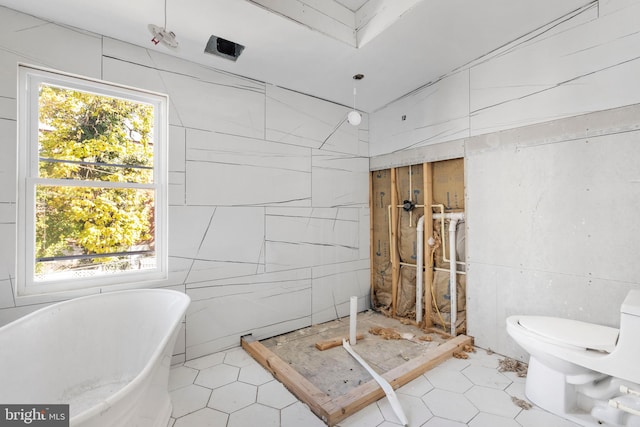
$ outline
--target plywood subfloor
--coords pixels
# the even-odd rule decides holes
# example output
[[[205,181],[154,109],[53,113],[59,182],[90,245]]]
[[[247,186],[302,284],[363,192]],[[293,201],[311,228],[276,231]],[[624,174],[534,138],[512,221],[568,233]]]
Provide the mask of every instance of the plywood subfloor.
[[[315,344],[320,341],[349,336],[349,317],[313,326],[262,341],[261,343],[323,392],[333,398],[347,394],[355,388],[371,380],[371,375],[340,346],[322,351],[316,349]],[[357,332],[364,335],[364,339],[357,342],[353,348],[377,373],[382,374],[424,354],[428,350],[437,347],[446,340],[436,333],[426,333],[416,326],[404,324],[397,320],[372,311],[357,314]],[[372,328],[391,328],[400,333],[413,335],[414,339],[387,340],[368,332]],[[432,341],[424,341],[425,338]]]

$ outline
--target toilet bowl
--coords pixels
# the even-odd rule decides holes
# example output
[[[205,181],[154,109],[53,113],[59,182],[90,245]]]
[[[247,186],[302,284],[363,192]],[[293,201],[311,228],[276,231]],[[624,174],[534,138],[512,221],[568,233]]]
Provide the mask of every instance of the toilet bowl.
[[[552,317],[516,315],[509,317],[506,322],[507,333],[530,355],[526,387],[526,396],[539,407],[583,425],[640,426],[640,291],[634,290],[629,292],[620,309],[621,319],[619,329],[575,320]]]

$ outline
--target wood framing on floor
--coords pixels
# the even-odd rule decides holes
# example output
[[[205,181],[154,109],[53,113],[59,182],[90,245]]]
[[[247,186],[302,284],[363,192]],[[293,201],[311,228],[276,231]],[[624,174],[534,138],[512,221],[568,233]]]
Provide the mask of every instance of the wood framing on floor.
[[[300,400],[308,405],[312,411],[330,427],[335,426],[337,423],[385,396],[384,390],[372,379],[343,395],[333,398],[318,388],[277,355],[251,336],[247,335],[241,338],[241,345],[252,357],[268,370]],[[465,347],[473,345],[473,339],[465,335],[459,335],[441,344],[437,347],[426,350],[423,354],[381,375],[395,389],[401,387],[450,357],[455,353],[462,352]]]

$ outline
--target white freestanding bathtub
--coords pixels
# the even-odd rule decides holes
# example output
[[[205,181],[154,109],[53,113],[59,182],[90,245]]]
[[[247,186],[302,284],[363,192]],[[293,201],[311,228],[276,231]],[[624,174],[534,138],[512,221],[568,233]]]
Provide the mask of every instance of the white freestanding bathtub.
[[[189,296],[176,291],[157,289],[141,289],[100,294],[73,299],[43,308],[0,328],[0,403],[5,404],[70,404],[70,426],[77,427],[166,427],[172,408],[168,392],[168,377],[172,353],[182,320],[190,301]]]

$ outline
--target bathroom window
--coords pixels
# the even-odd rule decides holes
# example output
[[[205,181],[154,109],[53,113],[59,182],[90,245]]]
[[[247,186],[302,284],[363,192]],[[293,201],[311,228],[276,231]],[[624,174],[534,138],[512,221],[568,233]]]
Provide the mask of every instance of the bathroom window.
[[[167,263],[166,239],[167,181],[166,176],[167,96],[94,80],[21,65],[19,69],[18,227],[17,296],[51,293],[106,286],[137,287],[142,282],[159,281],[166,277]]]

